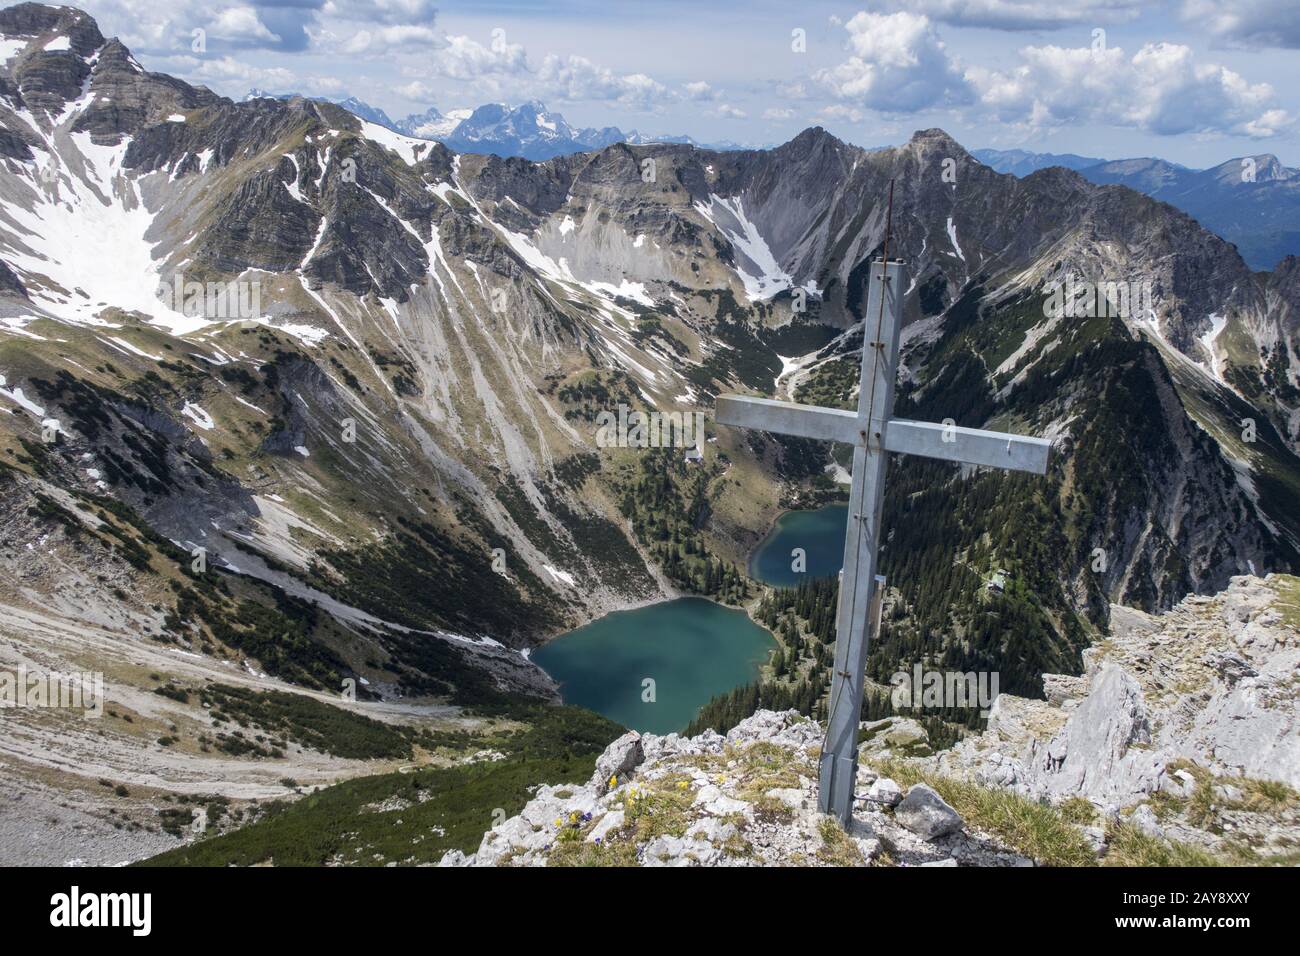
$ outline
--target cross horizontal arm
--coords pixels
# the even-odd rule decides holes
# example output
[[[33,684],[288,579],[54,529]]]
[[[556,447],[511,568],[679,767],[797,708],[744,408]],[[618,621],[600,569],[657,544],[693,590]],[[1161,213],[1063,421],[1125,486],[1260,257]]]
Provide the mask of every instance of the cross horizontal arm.
[[[1046,472],[1051,443],[1046,439],[933,423],[892,418],[885,431],[884,446],[887,451],[924,456],[977,465],[1042,474]],[[863,444],[862,425],[856,412],[745,396],[721,396],[717,399],[715,418],[718,423],[847,444]]]
[[[1046,472],[1051,443],[1046,439],[940,424],[892,418],[885,434],[884,446],[888,451],[949,460],[971,464],[1042,474]]]
[[[716,401],[715,419],[720,424],[737,426],[809,438],[855,444],[860,442],[860,427],[857,412],[746,396],[719,396]]]

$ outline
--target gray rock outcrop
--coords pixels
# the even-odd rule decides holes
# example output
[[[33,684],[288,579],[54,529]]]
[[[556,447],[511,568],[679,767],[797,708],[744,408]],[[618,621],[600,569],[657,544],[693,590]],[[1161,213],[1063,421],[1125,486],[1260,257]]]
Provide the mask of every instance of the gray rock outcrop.
[[[964,823],[960,815],[931,788],[924,784],[916,784],[910,788],[906,796],[895,809],[895,817],[902,825],[928,842],[961,829]]]

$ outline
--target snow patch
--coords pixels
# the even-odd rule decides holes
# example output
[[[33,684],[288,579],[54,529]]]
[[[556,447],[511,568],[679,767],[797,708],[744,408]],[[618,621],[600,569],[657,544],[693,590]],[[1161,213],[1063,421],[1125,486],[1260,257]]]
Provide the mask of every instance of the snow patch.
[[[27,47],[27,40],[19,38],[0,38],[0,64],[4,64],[21,52]]]
[[[0,374],[0,394],[14,402],[27,411],[38,417],[44,417],[44,408],[35,404],[25,396],[22,389],[18,387],[9,390],[4,387],[7,383],[5,376]]]
[[[737,252],[755,271],[751,272],[737,262],[736,271],[744,286],[750,301],[767,299],[793,286],[793,279],[781,269],[769,247],[757,228],[747,217],[740,197],[724,198],[711,193],[711,205],[707,214],[699,202],[694,205],[731,243]]]
[[[114,336],[108,336],[107,339],[121,348],[135,355],[157,361],[163,361],[163,357],[158,355],[153,355],[142,350],[125,340]]]
[[[575,579],[571,573],[559,570],[549,565],[544,565],[545,570],[556,580],[561,582],[573,588],[576,584]]]
[[[210,415],[201,407],[187,401],[182,410],[182,414],[187,418],[194,422],[197,426],[205,430],[211,430],[215,424]]]
[[[583,287],[597,295],[606,295],[610,297],[619,297],[631,299],[645,306],[652,307],[656,304],[646,291],[644,284],[632,281],[625,278],[621,284],[617,286],[607,282],[595,282],[580,283]]]
[[[1227,318],[1218,314],[1211,314],[1209,318],[1211,325],[1209,329],[1199,337],[1199,341],[1209,357],[1209,370],[1211,374],[1217,381],[1226,383],[1220,369],[1219,360],[1214,348],[1215,342],[1226,326]]]
[[[964,262],[966,261],[958,241],[957,233],[953,217],[948,216],[946,228],[949,239],[956,255]]]
[[[362,120],[362,132],[364,136],[377,144],[396,152],[408,165],[416,165],[421,154],[427,152],[430,146],[430,141],[410,138],[395,132],[377,124]]]

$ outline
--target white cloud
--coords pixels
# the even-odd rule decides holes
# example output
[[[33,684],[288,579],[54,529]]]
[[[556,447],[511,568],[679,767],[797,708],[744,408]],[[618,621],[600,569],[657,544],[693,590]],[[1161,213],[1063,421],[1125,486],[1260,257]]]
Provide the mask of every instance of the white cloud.
[[[696,81],[684,84],[683,88],[688,99],[698,101],[708,101],[715,100],[719,97],[720,93],[712,88],[709,83],[702,81]]]
[[[744,110],[729,104],[723,103],[717,109],[717,115],[724,118],[735,119],[745,119],[748,115]]]
[[[859,123],[865,118],[865,114],[860,110],[852,107],[837,104],[825,107],[818,111],[818,115],[824,119],[845,120],[854,123]]]
[[[150,53],[163,56],[188,54],[191,50],[192,30],[205,30],[209,53],[224,54],[227,50],[268,49],[289,52],[304,51],[310,44],[309,28],[316,29],[319,23],[319,0],[165,0],[77,0],[76,4],[95,17],[106,35],[118,35],[135,53]]]
[[[306,78],[304,86],[308,92],[319,95],[337,95],[343,93],[346,89],[345,84],[337,77],[321,77],[316,76]]]
[[[982,27],[1006,30],[1032,30],[1129,20],[1141,13],[1142,0],[1071,0],[1067,3],[1056,0],[893,0],[885,5],[892,9],[924,15],[932,20],[959,26]]]
[[[435,91],[428,85],[418,80],[414,80],[409,83],[395,87],[395,92],[406,99],[421,102],[427,102],[435,98]]]
[[[769,108],[763,111],[762,118],[765,120],[770,120],[781,121],[788,120],[794,117],[795,113],[793,109],[785,108]]]
[[[396,50],[413,50],[436,47],[443,41],[431,27],[416,25],[394,25],[380,27],[370,30],[361,30],[353,34],[340,44],[339,49],[346,54],[381,55]]]
[[[507,42],[503,36],[494,37],[489,47],[465,35],[451,35],[446,37],[443,48],[434,52],[430,59],[430,72],[443,77],[461,80],[474,80],[485,76],[522,73],[527,71],[527,58],[524,46]]]
[[[1274,106],[1274,90],[1266,83],[1251,84],[1234,71],[1212,63],[1198,63],[1191,48],[1173,43],[1148,43],[1131,57],[1118,47],[1095,50],[1091,48],[1027,47],[1020,51],[1021,64],[1007,72],[971,68],[966,77],[979,92],[981,104],[997,118],[1044,128],[1082,122],[1134,128],[1162,135],[1193,133],[1228,133],[1258,137],[1270,136],[1291,122],[1289,115]]]
[[[563,57],[553,54],[545,57],[536,77],[545,95],[571,101],[580,100],[616,101],[626,109],[649,111],[671,98],[672,94],[663,84],[642,73],[620,74],[580,56],[570,55]]]
[[[1300,5],[1293,0],[1183,0],[1181,11],[1184,20],[1198,24],[1220,39],[1239,45],[1290,48],[1300,48]]]
[[[250,6],[235,6],[219,12],[213,19],[207,28],[210,35],[220,38],[274,44],[279,43],[281,38],[272,33],[260,20],[256,10]]]
[[[965,81],[927,17],[904,12],[885,15],[859,12],[847,22],[849,58],[833,68],[819,70],[813,77],[835,97],[881,111],[906,112],[944,104],[966,102],[971,97]]]
[[[230,56],[201,58],[190,56],[176,56],[162,59],[153,64],[154,68],[180,77],[188,81],[209,86],[238,98],[251,87],[258,87],[273,92],[287,92],[296,90],[299,85],[296,75],[288,69],[277,67],[264,68],[254,66],[248,62]]]

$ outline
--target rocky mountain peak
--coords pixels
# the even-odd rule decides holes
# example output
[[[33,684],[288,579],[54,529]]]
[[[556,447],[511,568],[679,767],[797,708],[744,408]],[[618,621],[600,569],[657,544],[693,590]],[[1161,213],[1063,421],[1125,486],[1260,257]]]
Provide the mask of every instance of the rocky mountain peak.
[[[0,73],[8,72],[17,88],[18,100],[35,114],[59,114],[66,104],[80,96],[105,41],[94,20],[85,13],[70,7],[55,7],[28,3],[0,11],[0,34],[10,41],[25,42],[21,49],[12,47],[7,60],[0,64]]]
[[[56,6],[34,3],[23,3],[0,10],[0,34],[12,39],[25,38],[42,41],[43,48],[61,37],[68,39],[68,48],[80,56],[87,56],[105,42],[94,18],[85,12],[71,6]]]
[[[920,153],[930,155],[939,155],[956,159],[971,160],[970,155],[967,150],[945,131],[939,127],[915,131],[908,142],[908,148]]]
[[[1275,154],[1261,154],[1232,159],[1205,171],[1206,175],[1227,186],[1235,186],[1245,183],[1257,183],[1283,181],[1295,178],[1297,172],[1284,166]]]

